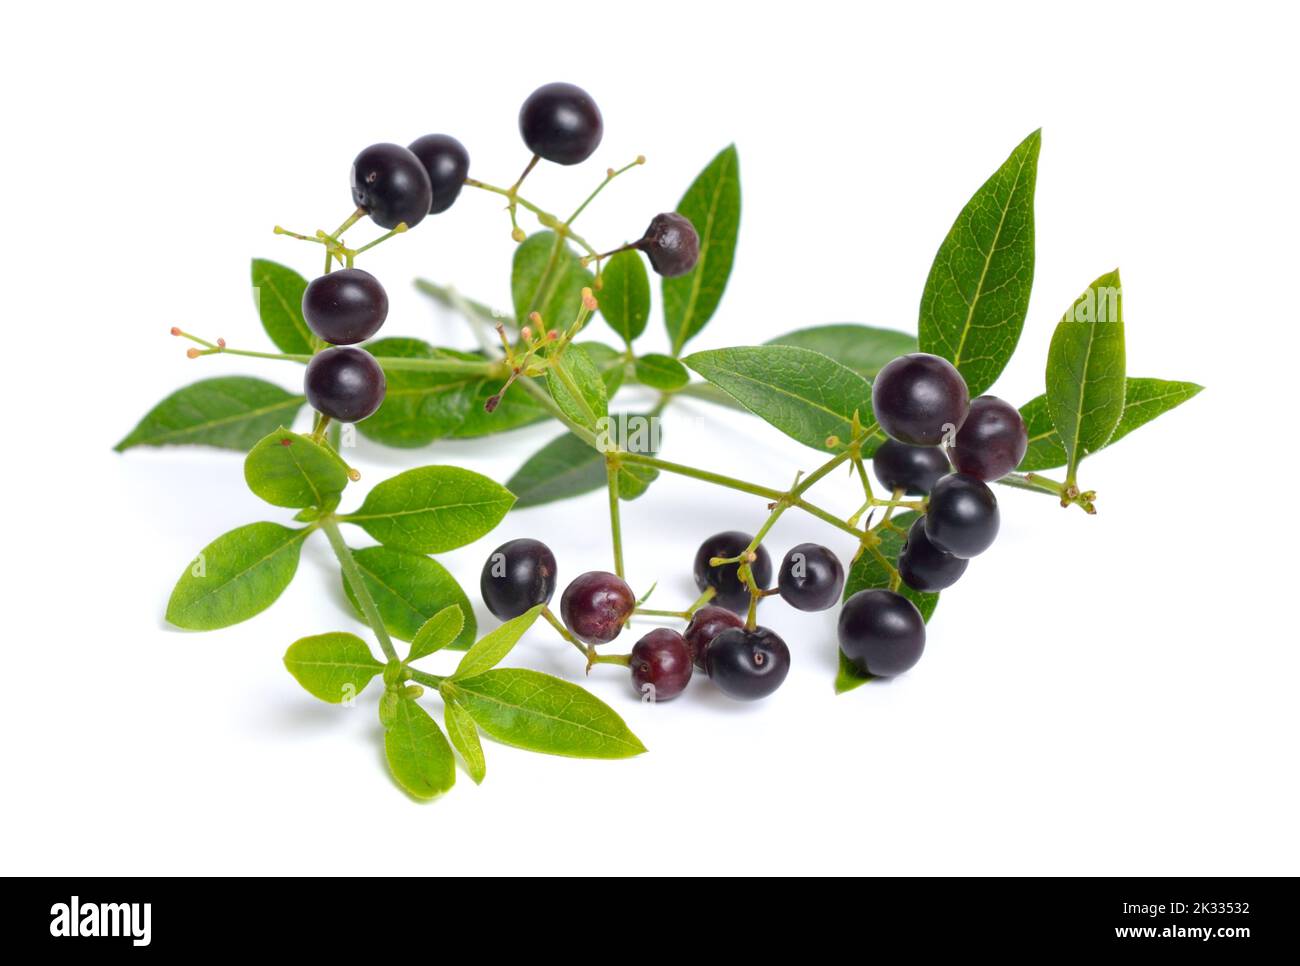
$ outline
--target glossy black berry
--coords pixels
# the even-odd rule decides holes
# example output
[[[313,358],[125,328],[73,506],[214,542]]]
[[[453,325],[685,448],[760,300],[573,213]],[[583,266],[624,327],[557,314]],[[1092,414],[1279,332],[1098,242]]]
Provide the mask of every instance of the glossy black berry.
[[[999,530],[1000,516],[996,498],[988,486],[974,477],[962,474],[951,474],[938,482],[930,495],[928,510],[925,516],[925,533],[931,543],[939,549],[964,559],[976,556],[991,546]]]
[[[898,570],[904,582],[913,589],[925,592],[937,592],[952,586],[965,572],[969,561],[952,555],[935,547],[926,535],[924,517],[918,517],[909,529],[906,541],[898,556]]]
[[[749,589],[738,575],[738,562],[712,567],[709,562],[713,557],[727,558],[736,557],[748,547],[753,536],[737,531],[725,531],[714,535],[703,541],[694,558],[694,577],[700,592],[712,586],[716,591],[713,602],[737,613],[747,612],[750,601]],[[756,558],[750,565],[753,579],[760,588],[766,588],[771,576],[771,561],[766,549],[760,545],[755,552]]]
[[[901,442],[919,446],[935,446],[960,428],[966,416],[969,403],[969,393],[963,377],[946,359],[926,353],[913,353],[893,359],[879,371],[872,385],[872,401],[875,418],[886,434]]]
[[[647,255],[655,272],[665,277],[674,277],[686,274],[694,268],[699,259],[699,237],[693,224],[685,217],[676,213],[661,213],[653,218],[643,237],[636,243],[637,247]]]
[[[764,698],[778,689],[787,676],[790,665],[790,653],[784,641],[769,629],[760,626],[749,632],[742,627],[723,631],[714,638],[706,652],[706,668],[709,678],[728,696],[741,700],[754,700]]]
[[[818,611],[826,609],[838,602],[844,583],[844,570],[838,558],[827,547],[805,542],[793,548],[785,555],[778,573],[778,587],[781,597],[792,606],[803,611]]]
[[[371,354],[363,349],[353,347],[328,348],[316,354],[307,365],[304,384],[305,395],[314,409],[323,414],[343,423],[356,423],[366,418],[376,411],[383,401],[386,390],[386,381],[382,368]]]
[[[725,608],[712,605],[703,606],[693,614],[685,630],[683,635],[695,666],[703,670],[708,647],[716,636],[726,629],[742,627],[744,622],[740,616]]]
[[[985,395],[971,401],[967,417],[950,448],[952,462],[957,471],[987,482],[997,480],[1013,470],[1024,457],[1028,444],[1027,430],[1022,416],[1014,406],[996,397]]]
[[[681,634],[667,628],[658,628],[647,633],[632,648],[630,659],[631,674],[634,687],[644,698],[656,702],[669,700],[680,694],[686,687],[691,677],[693,668],[689,650]]]
[[[626,582],[613,573],[593,571],[579,575],[566,587],[561,600],[561,615],[564,623],[575,637],[588,644],[604,644],[616,638],[635,608],[636,601],[632,591]]]
[[[430,214],[437,214],[450,208],[459,195],[468,174],[470,160],[467,150],[456,138],[443,134],[430,134],[422,137],[411,143],[409,149],[420,161],[429,177],[431,185],[431,202],[428,210]]]
[[[508,542],[495,549],[485,563],[481,574],[480,585],[481,595],[490,612],[500,620],[510,620],[523,614],[536,605],[549,603],[556,588],[557,566],[553,553],[546,545],[534,539],[520,538]]]
[[[856,592],[844,605],[838,621],[838,637],[841,650],[847,659],[861,672],[875,676],[892,676],[905,672],[918,662],[923,653],[926,633],[924,620],[914,604],[902,595],[888,590],[873,589]]]
[[[352,197],[355,204],[366,210],[374,222],[384,228],[391,229],[404,222],[409,229],[415,227],[429,212],[432,194],[429,176],[420,160],[407,148],[391,143],[379,143],[366,148],[354,160],[351,177]]]
[[[526,99],[520,110],[519,125],[524,142],[533,153],[548,161],[564,165],[577,164],[587,159],[600,144],[603,134],[603,120],[595,101],[582,89],[572,84],[557,82],[539,87]]]
[[[947,456],[940,447],[914,446],[888,438],[877,450],[872,459],[874,473],[884,488],[891,492],[900,489],[911,495],[927,495],[940,478],[952,472]]]
[[[385,290],[374,276],[361,269],[349,268],[335,271],[317,278],[308,284],[302,299],[302,310],[306,321],[314,333],[326,342],[336,345],[352,345],[363,341],[374,335],[384,323],[389,308]]]

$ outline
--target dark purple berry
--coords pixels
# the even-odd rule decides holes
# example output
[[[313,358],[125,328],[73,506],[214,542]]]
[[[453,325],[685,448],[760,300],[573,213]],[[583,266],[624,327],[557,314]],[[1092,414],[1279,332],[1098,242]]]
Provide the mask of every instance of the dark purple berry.
[[[924,517],[918,517],[910,527],[906,541],[898,556],[898,570],[904,582],[913,589],[924,592],[937,592],[952,586],[965,572],[969,561],[952,555],[935,547],[926,535]]]
[[[925,533],[930,542],[937,548],[964,559],[976,556],[991,546],[999,530],[1000,516],[996,498],[988,486],[974,477],[962,474],[952,474],[939,481],[931,493],[925,519]]]
[[[545,544],[533,539],[521,538],[507,542],[496,549],[484,564],[480,581],[481,595],[490,612],[500,620],[509,620],[521,615],[537,605],[549,603],[557,585],[557,564],[552,552]]]
[[[926,353],[913,353],[893,359],[881,369],[873,382],[872,401],[875,418],[886,434],[901,442],[918,446],[935,446],[958,431],[966,417],[969,401],[969,393],[963,377],[946,359]]]
[[[366,148],[354,160],[351,177],[352,197],[355,204],[366,210],[374,223],[391,230],[404,222],[409,229],[415,227],[430,211],[432,188],[428,174],[420,160],[407,148],[391,143],[379,143]]]
[[[725,531],[714,535],[704,541],[697,551],[694,561],[694,577],[700,592],[712,586],[716,591],[713,602],[737,613],[747,612],[750,601],[749,587],[739,578],[737,562],[714,567],[709,562],[713,557],[728,558],[736,557],[748,547],[753,536],[737,531]],[[760,545],[755,551],[756,559],[749,564],[754,581],[761,588],[765,588],[771,577],[771,561],[766,549]]]
[[[431,202],[428,210],[430,214],[440,213],[450,208],[457,198],[468,174],[470,160],[467,150],[455,137],[443,134],[430,134],[422,137],[411,143],[409,149],[420,161],[429,177],[431,185]]]
[[[692,664],[689,650],[681,634],[667,628],[659,628],[649,632],[636,643],[631,651],[630,666],[633,684],[639,694],[653,702],[670,700],[680,694],[686,687],[692,675]]]
[[[302,299],[302,310],[306,321],[314,333],[326,342],[336,345],[352,345],[363,341],[374,335],[384,323],[389,308],[385,290],[374,276],[362,269],[346,268],[318,277],[307,286]]]
[[[891,676],[903,673],[915,665],[923,654],[926,632],[924,620],[914,604],[901,595],[883,588],[859,591],[845,603],[838,621],[838,637],[841,650],[847,659],[861,672],[875,676]]]
[[[376,411],[384,400],[386,389],[386,381],[382,368],[372,355],[363,349],[353,347],[328,348],[316,354],[307,365],[304,384],[306,398],[315,410],[340,422],[349,423],[360,422]]]
[[[966,420],[957,434],[951,449],[952,462],[957,471],[987,482],[997,480],[1012,471],[1024,457],[1028,444],[1027,430],[1022,416],[1014,406],[996,397],[986,395],[977,398],[971,402]]]
[[[778,573],[778,586],[781,597],[792,606],[803,611],[818,611],[826,609],[838,602],[844,583],[844,570],[838,558],[827,547],[805,542],[793,548],[785,555]]]
[[[520,132],[528,149],[545,160],[564,165],[577,164],[587,159],[600,144],[603,134],[603,121],[596,103],[583,89],[568,83],[557,82],[544,85],[530,94],[521,107],[519,118]]]
[[[742,627],[744,622],[738,615],[723,607],[708,605],[702,607],[693,614],[684,632],[684,638],[695,666],[703,670],[708,647],[716,636],[726,629]]]
[[[727,696],[741,700],[757,700],[772,694],[785,681],[790,665],[790,653],[784,641],[768,628],[758,627],[751,631],[742,627],[726,630],[717,635],[706,651],[706,669],[709,677]]]
[[[876,451],[872,459],[873,471],[880,482],[888,491],[903,490],[910,495],[927,495],[938,480],[953,471],[943,450],[937,447],[914,446],[888,438]]]
[[[699,239],[696,229],[688,219],[678,213],[662,213],[655,216],[641,239],[636,243],[636,247],[647,255],[655,272],[665,277],[676,277],[690,272],[695,266],[699,257]]]
[[[580,575],[566,587],[561,599],[561,615],[564,623],[575,637],[588,644],[604,644],[616,638],[637,604],[631,589],[623,579],[609,572],[592,571]]]

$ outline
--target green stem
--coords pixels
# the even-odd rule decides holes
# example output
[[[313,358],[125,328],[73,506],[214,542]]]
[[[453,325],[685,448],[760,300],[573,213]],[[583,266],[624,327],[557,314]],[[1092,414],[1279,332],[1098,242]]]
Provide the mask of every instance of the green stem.
[[[588,660],[588,667],[592,663],[596,653],[573,636],[548,607],[543,607],[542,616],[546,619],[562,638],[574,645]]]
[[[346,544],[339,529],[336,518],[326,514],[319,522],[319,526],[324,532],[339,562],[344,575],[355,596],[368,623],[375,634],[386,658],[391,662],[400,661],[399,657],[372,596],[365,584],[359,568],[356,564],[350,549]]]
[[[436,675],[413,668],[408,668],[409,679],[434,688],[438,688],[446,680],[446,676]]]
[[[594,427],[598,421],[598,417],[584,396],[564,364],[562,355],[556,355],[547,360],[549,367],[556,375],[577,405],[588,425]]]
[[[566,221],[565,225],[571,225],[614,178],[643,163],[645,158],[639,156],[636,160],[617,170],[610,169],[605,178],[569,217]]]
[[[619,468],[616,462],[607,457],[606,463],[609,505],[615,572],[621,579],[624,575],[624,567],[621,528],[621,519],[619,501]]]
[[[542,226],[555,231],[561,242],[565,236],[570,238],[587,253],[594,256],[597,252],[583,237],[573,232],[557,216],[520,196],[515,189],[507,189],[471,178],[466,178],[464,184],[468,186],[500,195],[508,199],[512,207],[516,204],[533,213]]]

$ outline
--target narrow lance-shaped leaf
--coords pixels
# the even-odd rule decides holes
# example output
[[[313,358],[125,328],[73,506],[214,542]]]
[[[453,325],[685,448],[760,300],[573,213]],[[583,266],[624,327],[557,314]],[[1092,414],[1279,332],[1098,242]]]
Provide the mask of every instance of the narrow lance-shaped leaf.
[[[523,614],[504,623],[483,637],[465,653],[451,678],[457,680],[471,677],[489,670],[501,661],[536,620],[546,604],[539,604]]]
[[[303,396],[290,393],[271,383],[253,377],[225,376],[202,380],[178,390],[153,407],[129,434],[114,447],[120,452],[135,446],[160,446],[192,444],[246,451],[258,441],[281,425],[291,423],[306,400]]]
[[[1034,271],[1034,221],[1033,202],[1041,132],[1031,133],[967,203],[938,250],[923,291],[919,324],[919,349],[949,359],[966,379],[972,397],[980,395],[993,384],[1015,350],[1027,312]]]
[[[683,359],[686,365],[731,395],[745,407],[801,443],[825,451],[829,436],[844,444],[853,438],[853,418],[856,411],[862,427],[872,424],[871,386],[864,378],[834,360],[811,350],[785,346],[754,346],[697,352]],[[864,456],[874,451],[874,446],[866,446]]]
[[[476,676],[442,684],[444,696],[461,704],[483,730],[499,741],[533,751],[580,758],[625,758],[645,752],[645,748],[614,710],[581,687],[537,671],[509,668],[490,670]]]
[[[406,471],[376,485],[356,512],[339,517],[343,521],[359,525],[379,542],[392,547],[418,553],[444,552],[471,542],[491,531],[501,520],[515,500],[510,492],[486,476],[456,466],[427,466]]]
[[[818,352],[833,359],[870,381],[886,363],[899,356],[918,351],[917,339],[908,333],[853,323],[836,323],[810,327],[793,331],[769,340],[764,344],[793,346]]]
[[[559,356],[553,357],[546,375],[547,387],[556,403],[568,418],[579,424],[594,429],[598,421],[609,413],[605,385],[601,375],[581,345],[571,345]]]
[[[1196,383],[1129,376],[1126,380],[1124,408],[1118,424],[1103,448],[1112,445],[1132,431],[1197,395],[1204,388]],[[1037,472],[1066,465],[1067,460],[1064,445],[1053,424],[1045,395],[1040,395],[1021,407],[1020,411],[1027,428],[1029,444],[1026,454],[1018,468],[1019,472]],[[1083,455],[1090,455],[1096,450],[1088,450]]]
[[[601,273],[602,287],[599,294],[599,310],[609,325],[627,344],[631,344],[645,329],[650,312],[651,294],[647,272],[640,254],[635,251],[625,251],[614,255]]]
[[[375,659],[366,643],[354,634],[343,632],[333,632],[299,639],[290,646],[284,657],[285,666],[302,687],[314,696],[326,702],[339,703],[351,700],[363,690],[374,676],[383,670],[383,665]]]
[[[259,522],[240,527],[223,535],[204,548],[178,580],[168,604],[166,616],[170,623],[189,630],[211,630],[233,625],[254,616],[271,605],[290,583],[296,571],[302,544],[310,529],[293,529],[269,522]]]
[[[461,635],[466,626],[466,612],[470,615],[470,635],[472,640],[472,612],[457,605],[449,605],[436,613],[421,626],[412,640],[406,663],[412,662],[453,644]]]
[[[1100,277],[1076,300],[1057,325],[1049,348],[1046,375],[1048,409],[1063,445],[1067,460],[1067,483],[1074,483],[1079,461],[1087,454],[1103,447],[1111,437],[1123,412],[1126,383],[1125,342],[1120,278],[1117,270]]]
[[[697,266],[688,274],[661,280],[665,321],[674,354],[679,354],[686,342],[700,332],[716,312],[732,270],[740,222],[741,202],[738,153],[732,144],[721,151],[693,182],[677,207],[677,212],[690,220],[699,235],[700,251]]]
[[[638,357],[635,362],[635,373],[637,381],[651,388],[663,391],[674,391],[685,385],[689,380],[689,374],[681,362],[670,356],[652,353]]]
[[[252,282],[255,301],[265,331],[280,351],[289,354],[311,354],[317,341],[306,322],[302,310],[302,300],[308,281],[297,272],[283,265],[265,259],[253,259],[252,264]]]
[[[485,776],[486,764],[476,724],[468,712],[455,701],[444,698],[444,723],[452,744],[463,760],[471,778],[476,784],[480,784]]]
[[[353,557],[389,634],[400,640],[413,642],[428,621],[446,608],[460,612],[462,622],[449,645],[457,650],[473,645],[476,629],[472,607],[465,593],[453,576],[443,565],[423,554],[401,551],[384,545],[353,551]],[[358,617],[364,618],[352,588],[340,574],[344,591]]]
[[[338,455],[310,438],[290,431],[282,427],[260,441],[247,455],[244,466],[246,482],[252,492],[272,505],[294,508],[310,507],[333,508],[348,482],[348,469]]]
[[[606,460],[603,454],[583,440],[571,434],[566,434],[549,442],[531,456],[506,483],[507,488],[518,497],[515,508],[520,509],[566,499],[605,488],[607,484]],[[659,474],[655,468],[625,463],[619,470],[619,496],[625,500],[632,500],[641,495]],[[647,420],[648,426],[648,417],[614,416],[610,421]],[[645,450],[653,455],[654,449]]]
[[[451,748],[437,723],[416,701],[408,698],[399,698],[392,707],[385,731],[385,753],[391,772],[400,786],[416,799],[430,799],[450,789],[455,782],[455,765]]]

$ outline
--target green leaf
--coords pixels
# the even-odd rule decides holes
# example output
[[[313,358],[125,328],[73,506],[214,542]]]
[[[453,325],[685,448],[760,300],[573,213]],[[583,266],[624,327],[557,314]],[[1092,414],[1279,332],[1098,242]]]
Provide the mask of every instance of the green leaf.
[[[575,422],[594,429],[597,422],[608,414],[608,408],[605,384],[600,373],[581,345],[571,345],[559,356],[553,356],[546,373],[547,388],[555,402],[566,415]],[[556,369],[557,363],[569,375],[582,401],[571,392]]]
[[[202,380],[174,392],[152,408],[133,430],[113,448],[119,452],[139,445],[158,446],[196,444],[246,451],[260,439],[281,425],[291,423],[305,401],[303,396],[290,393],[271,383],[252,377],[226,376]]]
[[[876,556],[865,549],[853,563],[846,580],[843,596],[845,602],[857,592],[868,589],[890,589],[892,575]],[[896,567],[899,552],[906,541],[906,532],[918,515],[912,511],[907,511],[893,516],[892,522],[898,529],[883,527],[877,531],[881,539],[878,551]],[[849,662],[841,652],[839,656],[839,669],[835,683],[836,694],[854,689],[872,679],[871,675],[864,674]],[[916,605],[924,620],[928,622],[937,606],[940,594],[916,591],[901,583],[897,591]]]
[[[612,256],[601,275],[602,285],[598,299],[601,312],[609,325],[629,345],[644,332],[649,315],[651,302],[651,291],[646,269],[639,252],[625,251]]]
[[[379,483],[373,488],[357,511],[340,517],[343,521],[359,525],[376,540],[390,547],[418,553],[435,553],[447,551],[471,542],[491,531],[501,520],[514,502],[514,495],[486,476],[456,466],[427,466],[406,471]]]
[[[290,431],[282,427],[258,443],[248,454],[244,466],[246,482],[252,492],[272,505],[294,508],[312,507],[325,508],[335,506],[349,480],[346,466],[336,454],[308,437]]]
[[[507,482],[506,487],[517,496],[516,509],[531,507],[577,496],[607,487],[607,473],[604,455],[575,435],[565,434],[548,443],[530,457]],[[625,464],[619,470],[619,494],[622,499],[631,500],[641,495],[659,474],[653,467]]]
[[[609,759],[630,757],[644,752],[645,748],[614,710],[579,686],[536,671],[524,669],[493,669],[470,678],[443,683],[442,692],[464,707],[484,731],[501,742],[534,751],[572,757]]]
[[[512,268],[512,295],[517,319],[524,325],[532,311],[539,311],[548,329],[564,329],[576,320],[580,306],[582,288],[593,286],[594,276],[581,266],[579,257],[569,245],[563,243],[552,231],[541,231],[530,236],[516,248]]]
[[[471,386],[472,394],[468,397],[463,421],[455,431],[450,434],[451,438],[475,438],[519,428],[552,418],[549,410],[520,386],[512,387],[502,398],[496,409],[489,413],[485,407],[487,400],[502,389],[502,380],[481,380]]]
[[[1078,462],[1087,454],[1103,447],[1110,439],[1124,410],[1126,380],[1125,344],[1120,277],[1117,270],[1100,277],[1079,297],[1057,325],[1049,348],[1046,375],[1048,409],[1063,445],[1067,459],[1067,482],[1074,483]]]
[[[394,337],[376,340],[365,346],[384,368],[387,384],[384,401],[376,412],[356,426],[362,435],[388,446],[410,448],[423,446],[454,433],[464,422],[482,379],[461,374],[426,372],[389,368],[384,365],[386,359],[443,358],[474,360],[480,357],[444,349],[437,349],[419,339]]]
[[[531,627],[546,605],[540,603],[523,614],[504,623],[487,634],[465,653],[451,677],[455,680],[465,679],[485,672],[494,667],[503,660],[527,630]]]
[[[829,357],[807,349],[784,346],[757,346],[728,348],[694,353],[683,360],[687,366],[732,396],[752,412],[803,444],[826,451],[828,437],[835,436],[842,444],[853,438],[853,416],[856,410],[863,426],[872,424],[871,386],[864,378]]]
[[[951,360],[965,378],[972,397],[982,394],[992,385],[1015,350],[1027,312],[1034,271],[1034,195],[1041,131],[1031,133],[968,202],[938,250],[925,285],[920,308],[919,345],[921,350]]]
[[[383,670],[383,664],[375,659],[366,643],[354,634],[342,631],[300,638],[290,646],[284,657],[284,665],[302,687],[317,698],[330,703],[349,701],[361,692],[375,675]]]
[[[211,630],[233,625],[256,615],[274,603],[291,581],[296,571],[303,542],[311,528],[293,529],[269,522],[259,522],[240,527],[221,536],[204,548],[178,580],[168,603],[166,619],[175,626],[191,630]]]
[[[426,801],[452,788],[455,780],[455,766],[451,748],[441,730],[431,716],[415,700],[404,698],[397,701],[385,731],[385,753],[391,772],[400,786],[415,798]]]
[[[901,355],[916,352],[918,347],[916,338],[907,333],[853,323],[838,323],[815,326],[793,331],[769,340],[766,345],[788,345],[815,351],[834,359],[870,381],[887,362]]]
[[[475,631],[472,611],[467,602],[463,605],[449,605],[430,617],[419,629],[411,641],[411,646],[406,662],[410,663],[449,646],[458,647],[468,646],[464,639],[472,641]]]
[[[1195,396],[1204,388],[1194,383],[1128,376],[1126,380],[1124,408],[1118,424],[1104,446],[1110,446],[1134,430]],[[1036,472],[1063,466],[1067,461],[1064,445],[1052,422],[1046,395],[1040,395],[1021,407],[1020,411],[1027,427],[1029,442],[1025,457],[1017,469],[1021,472]],[[1090,455],[1096,450],[1089,450],[1083,455]]]
[[[627,366],[623,353],[602,343],[593,341],[586,341],[576,344],[582,348],[598,371],[604,384],[606,399],[612,399],[623,383]]]
[[[255,300],[265,331],[280,351],[289,354],[311,354],[318,342],[306,322],[302,310],[302,299],[308,283],[299,273],[285,266],[268,260],[254,259],[252,263],[252,282]]]
[[[452,648],[463,649],[473,644],[476,628],[472,607],[466,595],[453,576],[439,563],[424,555],[381,546],[353,551],[353,556],[388,632],[397,639],[414,642],[426,624],[446,609],[459,610],[464,624],[453,634]],[[343,589],[356,614],[365,619],[348,580],[343,578]]]
[[[476,724],[468,712],[455,701],[444,699],[445,718],[444,723],[452,744],[463,760],[472,780],[480,785],[485,776],[486,764]]]
[[[662,279],[663,312],[674,355],[679,354],[686,342],[700,332],[714,314],[723,294],[733,265],[741,212],[741,198],[738,154],[733,144],[721,151],[706,167],[687,190],[676,210],[693,224],[700,238],[700,254],[696,268],[683,276]]]
[[[689,381],[689,374],[681,362],[670,356],[659,354],[647,354],[637,358],[635,362],[635,373],[637,381],[651,388],[663,391],[673,391],[682,387]]]

